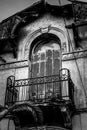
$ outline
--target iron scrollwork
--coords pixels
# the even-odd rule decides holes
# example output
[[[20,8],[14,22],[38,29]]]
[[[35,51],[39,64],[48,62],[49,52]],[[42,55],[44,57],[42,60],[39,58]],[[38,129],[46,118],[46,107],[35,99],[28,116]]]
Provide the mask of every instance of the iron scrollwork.
[[[15,87],[20,86],[26,86],[38,84],[41,84],[55,82],[59,82],[60,80],[59,75],[55,75],[57,76],[52,76],[40,77],[27,79],[15,80]]]

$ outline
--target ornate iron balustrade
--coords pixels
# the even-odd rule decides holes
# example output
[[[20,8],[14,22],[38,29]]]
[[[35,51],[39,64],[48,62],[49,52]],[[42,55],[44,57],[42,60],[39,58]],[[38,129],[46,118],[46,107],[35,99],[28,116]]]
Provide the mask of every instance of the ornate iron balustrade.
[[[16,102],[32,101],[36,103],[39,103],[48,102],[52,100],[67,101],[72,101],[70,102],[74,103],[73,97],[74,93],[74,85],[70,77],[69,70],[65,68],[60,70],[59,75],[54,75],[41,77],[26,79],[15,80],[15,77],[13,76],[8,77],[7,81],[7,85],[5,99],[5,105],[9,105],[8,106],[12,105]]]
[[[59,75],[55,75],[51,76],[47,76],[34,78],[27,79],[15,80],[15,87],[22,86],[27,86],[32,85],[43,84],[48,83],[55,82],[59,81],[60,77],[59,79]]]

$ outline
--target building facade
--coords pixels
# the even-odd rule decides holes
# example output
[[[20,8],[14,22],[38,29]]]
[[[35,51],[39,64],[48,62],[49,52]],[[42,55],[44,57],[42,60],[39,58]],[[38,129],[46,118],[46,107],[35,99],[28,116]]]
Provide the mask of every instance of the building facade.
[[[43,1],[39,1],[30,7],[20,12],[19,12],[5,20],[2,21],[0,25],[0,103],[1,107],[0,120],[1,120],[0,124],[1,130],[6,129],[18,130],[39,129],[56,129],[83,130],[87,130],[87,125],[86,121],[87,117],[87,84],[86,86],[87,72],[86,66],[87,60],[87,49],[86,40],[87,36],[86,31],[86,23],[81,26],[73,24],[74,23],[74,19],[72,5],[58,6],[50,5]],[[76,35],[78,26],[78,35]],[[85,17],[85,23],[86,21],[86,15]]]

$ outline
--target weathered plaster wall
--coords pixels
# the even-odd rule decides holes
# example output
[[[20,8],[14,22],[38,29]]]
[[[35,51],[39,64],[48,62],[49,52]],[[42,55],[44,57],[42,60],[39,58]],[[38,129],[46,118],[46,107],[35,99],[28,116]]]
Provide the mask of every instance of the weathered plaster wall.
[[[12,120],[4,119],[0,122],[0,130],[7,130],[7,129],[11,130],[15,130],[15,126],[13,121]]]
[[[87,130],[87,112],[83,112],[83,113],[76,114],[72,119],[72,130]]]
[[[85,84],[85,73],[87,73],[87,70],[84,68],[85,64],[84,62],[86,58],[79,58],[81,59],[73,60],[65,61],[62,63],[62,67],[64,68],[68,68],[70,70],[71,78],[75,86],[74,87],[74,95],[75,103],[77,108],[81,108],[86,107],[86,99],[85,94],[87,91],[87,86]]]
[[[62,47],[64,47],[63,44],[64,42],[66,46],[65,52],[68,52],[68,53],[64,54],[63,55],[62,59],[63,61],[62,66],[63,68],[67,68],[70,70],[71,76],[72,79],[75,85],[75,101],[77,108],[80,107],[86,107],[86,101],[84,93],[83,86],[84,86],[87,92],[87,84],[86,86],[87,78],[87,69],[86,71],[87,63],[87,51],[83,52],[83,50],[79,52],[77,52],[73,55],[74,54],[69,54],[69,50],[70,51],[73,51],[75,47],[73,37],[72,31],[70,30],[69,29],[70,35],[68,35],[68,33],[65,27],[64,19],[56,18],[47,14],[38,20],[28,25],[27,25],[23,28],[22,28],[20,32],[24,34],[23,38],[21,38],[18,44],[19,44],[18,53],[18,58],[16,59],[11,55],[13,54],[3,55],[3,57],[7,60],[8,64],[4,64],[0,66],[0,104],[4,105],[4,100],[6,85],[7,76],[14,75],[16,79],[21,79],[28,78],[29,72],[30,61],[29,60],[29,49],[32,42],[36,37],[44,33],[52,33],[59,37],[61,42]],[[67,24],[70,24],[71,21],[67,21]],[[75,58],[79,59],[76,62]],[[80,74],[79,72],[80,70]],[[82,83],[81,81],[82,79]],[[83,58],[84,57],[86,58]],[[14,63],[11,63],[12,62]]]

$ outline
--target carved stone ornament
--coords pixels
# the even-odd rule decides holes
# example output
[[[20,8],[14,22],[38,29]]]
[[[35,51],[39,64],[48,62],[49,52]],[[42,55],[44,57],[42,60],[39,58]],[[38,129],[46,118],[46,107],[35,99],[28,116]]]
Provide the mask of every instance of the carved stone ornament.
[[[22,23],[22,18],[21,18],[18,16],[14,16],[10,18],[5,22],[2,22],[2,24],[0,24],[0,40],[3,40],[4,38],[4,40],[9,38],[10,37],[14,37],[14,32],[16,28],[20,23],[21,21]]]
[[[74,1],[73,6],[73,11],[74,9],[73,13],[74,11],[74,15],[76,22],[84,22],[82,21],[87,20],[87,4],[78,2],[79,3],[75,3]]]

